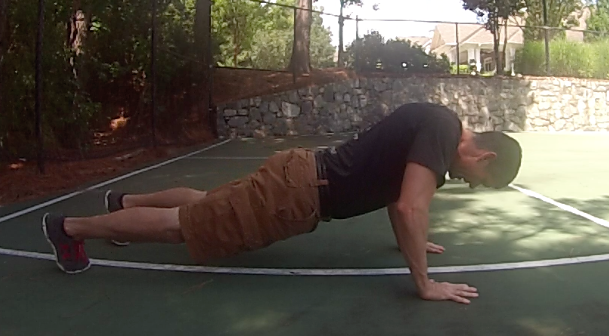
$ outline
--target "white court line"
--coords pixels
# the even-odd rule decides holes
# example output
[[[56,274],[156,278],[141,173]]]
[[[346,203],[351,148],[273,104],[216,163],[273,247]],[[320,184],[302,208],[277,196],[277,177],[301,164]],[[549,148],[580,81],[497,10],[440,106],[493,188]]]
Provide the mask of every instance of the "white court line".
[[[238,156],[233,156],[229,157],[223,156],[198,156],[194,157],[190,157],[187,159],[192,160],[264,160],[268,158],[269,157],[258,157]]]
[[[531,197],[536,198],[553,205],[561,209],[569,212],[587,219],[599,225],[609,228],[609,222],[603,219],[596,217],[584,212],[577,209],[573,207],[556,201],[540,194],[527,189],[522,188],[512,184],[508,185],[514,189],[519,191]]]
[[[89,187],[81,190],[76,191],[48,201],[2,217],[0,217],[0,223],[13,219],[51,205],[74,197],[88,191],[108,185],[113,183],[136,175],[148,171],[174,162],[211,149],[222,145],[231,141],[231,138],[223,141],[193,152],[185,155],[181,156],[144,168],[126,174]]]
[[[121,268],[164,271],[175,271],[195,273],[203,273],[257,275],[336,276],[377,275],[405,275],[410,273],[409,268],[347,269],[285,269],[230,267],[215,267],[145,263],[98,259],[90,259],[93,265]],[[609,254],[521,262],[457,266],[430,267],[427,272],[431,274],[446,273],[473,272],[523,269],[596,262],[609,260]],[[191,156],[224,144],[232,140],[228,139],[224,141],[191,153],[145,168],[127,174],[37,205],[0,218],[0,223],[23,215],[55,203],[74,197],[86,191],[101,187],[141,173]],[[539,199],[604,226],[609,227],[609,222],[580,211],[570,206],[555,201],[542,195],[514,185],[509,186],[529,196]],[[36,252],[24,251],[0,248],[0,254],[34,259],[55,261],[54,255]],[[225,159],[263,159],[266,157],[215,157]]]
[[[217,267],[163,264],[133,262],[98,259],[90,259],[92,265],[143,270],[188,272],[189,273],[203,273],[249,275],[305,276],[367,276],[390,275],[406,275],[411,273],[407,267],[397,268],[336,269],[260,268],[230,267]],[[609,260],[609,254],[589,256],[506,263],[454,266],[430,267],[427,273],[431,274],[474,272],[523,269],[567,265],[605,261]],[[36,252],[23,251],[0,248],[0,255],[14,256],[35,259],[54,261],[54,255]]]

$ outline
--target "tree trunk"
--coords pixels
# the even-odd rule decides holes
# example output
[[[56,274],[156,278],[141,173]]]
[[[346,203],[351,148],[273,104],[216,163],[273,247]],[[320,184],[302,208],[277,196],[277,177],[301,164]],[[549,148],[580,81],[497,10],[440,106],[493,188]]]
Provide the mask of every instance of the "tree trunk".
[[[233,31],[232,38],[233,36],[233,65],[234,67],[238,67],[238,55],[239,55],[241,51],[242,33],[243,28],[238,24],[240,23],[239,18],[235,19],[235,25]]]
[[[8,1],[10,0],[0,0],[0,62],[3,60],[4,52],[6,41],[5,35],[6,29],[5,29],[8,25],[7,18],[8,20]]]
[[[197,0],[195,7],[196,8],[194,25],[195,33],[194,39],[197,63],[193,66],[197,69],[194,81],[194,90],[190,96],[190,103],[201,117],[202,120],[215,136],[217,136],[216,121],[216,117],[213,113],[212,102],[212,89],[213,63],[211,49],[211,7],[212,5],[210,0]]]
[[[72,50],[75,55],[78,56],[82,54],[82,47],[86,36],[87,28],[85,14],[81,7],[81,3],[80,0],[73,0],[72,13],[68,25],[68,30],[69,32],[67,44]]]
[[[312,20],[312,0],[298,0],[298,7],[303,8],[295,10],[294,38],[292,54],[289,66],[289,70],[296,76],[310,73],[311,68],[310,63],[310,35]]]
[[[340,67],[339,68],[344,66],[343,58],[344,46],[344,38],[343,34],[344,30],[344,20],[343,13],[345,4],[345,0],[340,0],[340,7],[339,28],[339,39],[338,54],[337,67]]]
[[[500,30],[499,17],[495,16],[492,23],[493,27],[492,34],[493,32],[493,37],[495,65],[496,69],[495,71],[495,75],[501,75],[502,73],[501,59],[499,49],[500,34]]]
[[[236,38],[234,42],[233,59],[233,65],[234,67],[238,67],[238,56],[240,52],[239,43]]]
[[[68,37],[66,43],[71,51],[69,62],[71,66],[73,79],[77,86],[73,92],[72,105],[72,114],[77,115],[81,109],[79,96],[81,96],[81,92],[85,89],[86,78],[84,68],[84,63],[83,59],[84,53],[83,47],[87,32],[87,18],[79,0],[73,0],[71,14],[67,24],[68,30]],[[64,145],[71,147],[71,140],[75,140],[77,146],[81,149],[81,140],[77,135],[76,138],[68,140]],[[65,134],[69,130],[64,130],[61,134]]]
[[[197,55],[197,59],[202,64],[206,66],[208,65],[210,60],[208,60],[210,54],[208,51],[211,46],[210,43],[210,23],[209,19],[211,15],[211,4],[210,0],[197,0],[195,7],[196,7],[194,27],[194,38],[195,48]]]
[[[81,58],[85,54],[83,49],[88,27],[87,26],[88,18],[81,6],[81,0],[73,0],[71,15],[68,22],[68,37],[66,42],[68,47],[71,49],[72,54],[69,61],[72,67],[72,71],[75,79],[79,85],[79,87],[82,87],[84,72]]]

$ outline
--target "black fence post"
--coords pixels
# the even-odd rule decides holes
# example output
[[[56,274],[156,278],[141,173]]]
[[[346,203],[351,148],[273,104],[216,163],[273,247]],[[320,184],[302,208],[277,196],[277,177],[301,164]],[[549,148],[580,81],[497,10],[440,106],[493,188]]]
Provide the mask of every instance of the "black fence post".
[[[157,22],[156,18],[157,14],[157,0],[152,0],[151,28],[151,126],[152,144],[153,148],[156,148],[156,132],[155,128],[156,124],[156,82],[156,38]]]
[[[219,135],[217,127],[217,111],[214,104],[213,99],[213,93],[214,83],[213,79],[215,70],[213,57],[214,55],[212,49],[213,45],[212,41],[213,35],[213,22],[212,18],[213,6],[213,0],[209,0],[208,3],[209,7],[208,26],[208,34],[207,39],[208,43],[207,48],[207,61],[204,66],[208,68],[206,72],[208,77],[207,79],[208,95],[208,112],[209,124],[212,129],[213,135],[216,139]]]
[[[354,52],[355,56],[355,63],[354,65],[356,74],[357,73],[359,73],[359,67],[360,59],[359,61],[360,53],[360,47],[361,43],[359,35],[359,22],[360,20],[358,14],[356,17],[356,40]]]
[[[296,33],[297,17],[298,13],[297,11],[297,7],[294,7],[293,9],[294,21],[293,25],[294,25],[293,38],[295,41],[296,37]],[[294,84],[297,83],[296,66],[294,63],[292,67],[291,67],[293,82]],[[293,46],[292,48],[292,53],[296,52],[295,51],[295,49]],[[292,55],[291,57],[293,58],[294,56]]]
[[[38,147],[37,152],[37,162],[39,171],[41,174],[45,174],[44,159],[44,154],[42,124],[41,105],[42,107],[42,88],[43,90],[42,81],[43,80],[42,73],[42,48],[44,24],[44,14],[45,0],[39,0],[38,5],[38,22],[36,42],[35,53],[36,51],[35,60],[35,129]]]
[[[547,7],[546,0],[543,0],[542,5],[543,3],[543,10],[544,34],[545,52],[545,56],[546,64],[545,69],[546,71],[546,75],[550,75],[550,61],[549,46],[549,42],[547,22]]]
[[[457,23],[455,23],[456,33],[455,38],[456,36],[456,61],[457,75],[461,74],[460,73],[460,57],[459,34],[458,30],[459,28],[459,24]]]

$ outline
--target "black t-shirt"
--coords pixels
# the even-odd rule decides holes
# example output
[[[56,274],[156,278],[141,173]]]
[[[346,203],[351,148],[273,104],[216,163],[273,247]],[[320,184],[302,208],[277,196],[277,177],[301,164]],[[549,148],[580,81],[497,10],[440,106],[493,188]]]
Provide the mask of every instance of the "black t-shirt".
[[[321,156],[321,163],[325,166],[326,176],[329,181],[329,206],[330,216],[337,219],[353,217],[376,210],[394,202],[399,198],[403,176],[408,162],[418,163],[432,170],[437,176],[437,189],[445,183],[445,175],[456,154],[462,131],[462,125],[457,115],[447,107],[429,103],[413,103],[401,106],[391,114],[365,131],[358,134],[352,139],[338,147],[324,150]]]

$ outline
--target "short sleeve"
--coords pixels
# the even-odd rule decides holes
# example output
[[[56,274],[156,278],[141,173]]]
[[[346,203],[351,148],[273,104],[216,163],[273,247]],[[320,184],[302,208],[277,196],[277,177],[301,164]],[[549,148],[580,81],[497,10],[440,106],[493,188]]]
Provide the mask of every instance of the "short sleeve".
[[[456,118],[453,122],[452,118],[430,118],[421,124],[415,135],[406,161],[416,163],[428,168],[434,172],[436,176],[438,188],[445,184],[445,176],[457,152],[457,148],[459,144],[462,130],[460,121]]]

